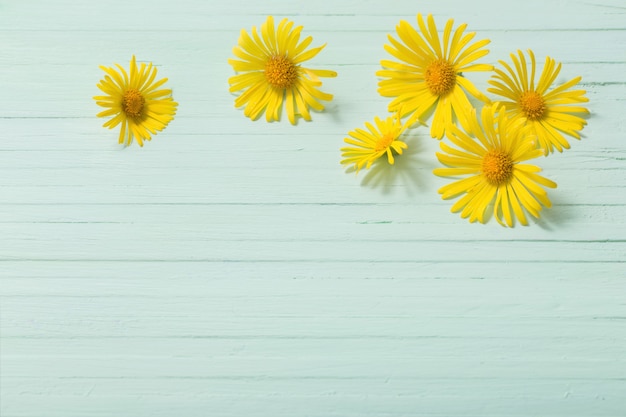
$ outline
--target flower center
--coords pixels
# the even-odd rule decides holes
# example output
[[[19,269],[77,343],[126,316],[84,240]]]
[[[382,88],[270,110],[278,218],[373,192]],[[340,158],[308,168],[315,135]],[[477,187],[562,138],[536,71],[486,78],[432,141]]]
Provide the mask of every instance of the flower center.
[[[136,118],[141,116],[143,108],[145,103],[145,99],[138,90],[134,89],[129,89],[124,93],[123,98],[123,109],[127,116]]]
[[[265,76],[268,83],[275,88],[285,89],[291,87],[295,82],[298,76],[298,68],[287,58],[283,56],[271,56],[267,62],[265,68]]]
[[[447,94],[453,89],[456,83],[456,73],[453,66],[449,64],[446,60],[440,59],[433,62],[427,67],[424,75],[427,85],[432,93],[435,95],[440,96]]]
[[[377,152],[385,150],[392,144],[395,139],[395,135],[391,134],[388,133],[384,135],[376,142],[375,149],[373,149]]]
[[[546,109],[544,100],[542,96],[538,93],[534,91],[525,91],[521,96],[519,102],[522,109],[526,116],[530,120],[537,120],[541,118],[544,114]]]
[[[482,163],[482,172],[488,182],[494,185],[500,185],[509,181],[513,173],[513,163],[508,153],[506,153],[500,150],[490,150],[484,157]]]

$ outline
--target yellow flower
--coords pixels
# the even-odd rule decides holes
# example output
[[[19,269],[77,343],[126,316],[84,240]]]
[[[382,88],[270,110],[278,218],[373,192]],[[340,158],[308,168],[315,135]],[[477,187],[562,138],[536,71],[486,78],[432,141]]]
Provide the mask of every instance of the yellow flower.
[[[394,164],[394,152],[401,156],[403,149],[407,149],[407,144],[400,140],[400,136],[404,133],[407,128],[408,124],[402,125],[399,114],[383,120],[376,116],[374,120],[375,126],[368,122],[364,123],[368,131],[358,128],[350,132],[348,137],[344,138],[344,142],[352,146],[341,148],[343,158],[340,164],[349,165],[353,164],[357,172],[364,166],[368,170],[377,159],[386,154],[387,158],[389,164]]]
[[[328,70],[317,70],[304,68],[300,64],[314,57],[323,49],[325,45],[307,50],[312,40],[310,36],[300,42],[300,34],[303,27],[299,26],[292,30],[294,23],[284,18],[275,30],[273,17],[269,16],[261,26],[260,36],[255,26],[252,30],[252,36],[242,29],[237,46],[233,48],[233,54],[240,59],[227,60],[238,74],[229,78],[230,92],[243,91],[235,101],[235,107],[245,106],[244,115],[256,121],[265,110],[267,122],[280,119],[281,108],[284,100],[289,120],[292,124],[296,124],[296,115],[300,114],[307,122],[311,120],[309,107],[321,112],[325,107],[318,100],[331,100],[333,96],[317,89],[322,85],[319,77],[336,77],[336,72]]]
[[[487,207],[493,202],[493,215],[501,225],[513,226],[515,217],[522,225],[529,225],[524,210],[538,219],[542,206],[551,207],[546,191],[541,186],[555,188],[555,183],[537,174],[541,169],[533,165],[521,164],[521,162],[541,156],[543,151],[536,148],[529,138],[532,133],[529,127],[523,127],[524,121],[520,119],[513,121],[509,119],[503,106],[498,103],[483,106],[481,114],[482,129],[473,109],[469,120],[474,139],[454,125],[449,130],[447,137],[459,148],[453,148],[443,142],[439,145],[444,153],[436,153],[439,161],[450,168],[439,168],[432,171],[439,176],[468,176],[442,187],[439,192],[444,200],[463,195],[451,208],[452,213],[461,211],[461,218],[469,218],[470,222],[478,221],[484,224]]]
[[[97,117],[105,117],[114,116],[102,126],[112,129],[121,123],[121,128],[119,136],[119,143],[125,143],[128,147],[134,137],[141,147],[144,140],[151,140],[151,136],[164,129],[174,117],[178,103],[174,102],[171,96],[171,89],[158,89],[166,82],[167,78],[154,82],[157,72],[151,63],[147,66],[143,63],[137,68],[135,56],[130,61],[129,75],[124,68],[117,64],[118,71],[112,67],[99,66],[107,74],[96,86],[107,95],[94,97],[98,105],[107,109],[97,114]]]
[[[401,117],[411,113],[411,120],[420,119],[436,105],[431,130],[431,136],[439,139],[443,137],[445,131],[453,122],[454,115],[463,126],[467,126],[468,111],[473,107],[469,102],[466,92],[480,100],[488,102],[487,98],[467,79],[462,76],[460,72],[489,71],[493,69],[492,65],[472,63],[488,54],[488,50],[482,48],[490,42],[486,39],[469,44],[476,33],[463,34],[467,24],[462,24],[452,33],[453,19],[448,20],[444,28],[443,42],[440,41],[432,15],[428,15],[426,25],[420,13],[417,18],[420,33],[406,21],[400,21],[396,28],[400,41],[388,35],[391,45],[385,45],[385,50],[402,62],[382,60],[381,64],[384,69],[377,72],[376,76],[388,78],[379,82],[379,93],[385,97],[395,97],[389,105],[389,111],[401,111]]]
[[[586,125],[586,121],[575,114],[588,114],[588,109],[573,104],[587,102],[584,90],[568,90],[581,80],[580,76],[573,79],[549,91],[561,69],[561,64],[556,65],[555,59],[547,57],[543,70],[535,86],[535,57],[532,51],[528,49],[531,65],[530,78],[523,52],[518,50],[519,59],[515,55],[510,54],[516,70],[503,61],[498,61],[506,68],[508,74],[499,69],[495,70],[496,74],[488,82],[496,88],[488,88],[489,92],[505,97],[501,102],[506,108],[508,114],[513,120],[524,119],[531,128],[537,139],[537,146],[543,149],[545,156],[556,149],[560,152],[564,149],[569,149],[570,145],[563,135],[564,134],[580,139],[579,131]]]

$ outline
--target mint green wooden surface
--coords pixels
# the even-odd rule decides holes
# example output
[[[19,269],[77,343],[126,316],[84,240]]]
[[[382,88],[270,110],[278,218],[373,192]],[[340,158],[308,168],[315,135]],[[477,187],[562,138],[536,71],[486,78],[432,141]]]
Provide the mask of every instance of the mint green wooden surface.
[[[482,416],[626,416],[626,105],[626,10],[622,1],[314,1],[136,1],[0,0],[0,413],[1,417],[210,416],[246,417]],[[591,113],[581,141],[572,140],[572,150],[536,161],[559,187],[548,192],[555,206],[526,228],[503,229],[496,222],[475,226],[448,211],[452,203],[441,200],[436,190],[447,181],[432,175],[438,145],[425,128],[415,130],[409,150],[391,170],[383,166],[357,175],[344,173],[339,161],[344,135],[377,115],[384,117],[388,100],[377,95],[377,71],[387,37],[401,18],[413,22],[417,13],[433,13],[440,27],[450,17],[491,42],[486,62],[495,63],[515,50],[532,48],[542,63],[547,54],[564,64],[558,83],[582,75]],[[312,61],[311,67],[336,70],[338,78],[324,80],[324,90],[336,96],[325,113],[313,113],[314,122],[300,124],[251,122],[233,104],[226,79],[234,73],[227,62],[241,29],[261,24],[268,14],[291,19],[327,48]],[[92,97],[102,73],[98,65],[127,64],[134,53],[139,61],[155,63],[180,104],[175,121],[143,148],[117,146],[117,132],[102,129]],[[488,74],[471,74],[478,87],[485,90]]]

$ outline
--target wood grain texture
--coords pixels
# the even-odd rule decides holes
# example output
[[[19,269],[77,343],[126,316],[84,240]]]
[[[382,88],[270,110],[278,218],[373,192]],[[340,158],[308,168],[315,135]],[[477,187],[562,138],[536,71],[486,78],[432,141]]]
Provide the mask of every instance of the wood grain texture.
[[[0,413],[1,417],[181,416],[314,416],[617,417],[626,415],[626,124],[624,116],[626,89],[626,9],[622,1],[424,1],[200,1],[152,2],[148,1],[0,0]],[[581,141],[572,140],[572,150],[540,160],[545,176],[559,183],[550,193],[554,206],[526,228],[503,229],[495,222],[474,226],[453,213],[436,192],[446,181],[432,175],[438,143],[419,128],[409,138],[409,150],[391,170],[383,164],[356,177],[341,170],[339,149],[347,132],[385,111],[387,100],[378,96],[375,72],[386,55],[382,46],[400,19],[413,21],[416,12],[433,13],[439,24],[451,16],[491,42],[486,62],[495,63],[516,50],[532,48],[541,60],[547,54],[564,63],[558,82],[582,75],[591,113]],[[233,69],[226,63],[241,29],[261,24],[268,14],[292,19],[325,48],[311,66],[336,70],[340,76],[324,81],[324,90],[336,96],[324,113],[313,113],[313,123],[251,122],[235,107],[226,82]],[[175,121],[144,147],[119,148],[115,131],[102,129],[92,97],[102,73],[98,66],[129,62],[131,55],[158,66],[180,104]],[[484,91],[488,73],[471,77]]]

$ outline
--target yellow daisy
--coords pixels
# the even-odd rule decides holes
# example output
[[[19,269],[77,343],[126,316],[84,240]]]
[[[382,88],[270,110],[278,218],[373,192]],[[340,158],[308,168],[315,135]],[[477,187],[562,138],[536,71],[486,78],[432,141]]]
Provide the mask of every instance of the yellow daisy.
[[[571,147],[563,134],[580,139],[579,131],[586,125],[586,121],[577,115],[588,114],[588,109],[574,104],[588,102],[584,90],[569,90],[581,80],[580,76],[573,79],[549,91],[561,69],[561,63],[556,64],[554,59],[547,57],[543,70],[535,86],[535,57],[532,51],[528,50],[531,66],[531,71],[529,76],[526,62],[523,52],[518,50],[518,57],[511,53],[515,70],[504,61],[498,61],[507,70],[508,74],[499,69],[495,70],[496,74],[488,82],[495,87],[487,90],[505,98],[501,102],[506,108],[507,112],[512,119],[524,119],[531,128],[537,139],[537,146],[543,149],[545,156],[556,149],[560,152]]]
[[[172,89],[158,89],[167,81],[167,77],[155,82],[157,71],[151,63],[147,66],[143,62],[138,69],[134,55],[130,62],[130,69],[129,73],[120,65],[116,64],[119,71],[112,67],[99,66],[107,74],[96,86],[107,95],[94,97],[98,105],[107,109],[97,114],[97,117],[113,117],[102,125],[111,129],[120,124],[119,144],[131,145],[133,137],[141,147],[144,140],[151,140],[151,136],[164,129],[174,117],[178,103],[174,102],[171,96]]]
[[[369,122],[364,123],[368,130],[358,128],[350,132],[348,137],[344,138],[344,142],[352,146],[345,147],[341,148],[343,158],[340,164],[349,165],[353,165],[357,172],[364,167],[368,170],[377,159],[386,154],[388,163],[394,165],[394,153],[401,155],[404,149],[407,149],[407,144],[400,139],[407,128],[408,124],[402,125],[399,114],[394,115],[383,121],[379,117],[375,117],[374,121],[375,125]]]
[[[379,93],[385,97],[394,97],[389,106],[389,111],[401,111],[401,117],[411,113],[411,120],[420,119],[435,106],[431,130],[431,136],[439,139],[443,137],[445,131],[453,122],[454,115],[463,126],[467,126],[467,111],[473,107],[468,100],[467,93],[483,101],[488,102],[487,98],[466,78],[461,75],[462,72],[482,71],[491,71],[494,67],[486,64],[477,64],[473,62],[488,54],[489,50],[482,48],[489,43],[488,38],[470,44],[476,33],[463,34],[467,24],[462,24],[452,33],[453,19],[447,21],[441,42],[432,15],[427,15],[427,26],[421,14],[417,14],[418,31],[405,21],[400,21],[396,28],[400,41],[388,35],[391,45],[385,45],[385,50],[401,62],[382,60],[381,64],[384,69],[377,71],[376,75],[386,79],[379,82]]]
[[[261,26],[260,35],[254,26],[250,36],[245,30],[241,31],[237,46],[233,48],[233,53],[238,59],[227,60],[238,74],[229,78],[230,93],[243,91],[235,101],[235,107],[245,106],[244,115],[256,121],[264,111],[268,122],[280,119],[281,108],[284,101],[289,120],[292,124],[296,124],[296,115],[301,115],[307,122],[311,120],[309,108],[320,111],[325,108],[318,100],[331,100],[333,95],[321,92],[318,88],[322,85],[319,77],[333,77],[337,75],[335,71],[304,68],[301,64],[317,55],[326,45],[306,50],[312,41],[310,36],[300,41],[301,26],[293,28],[294,22],[283,19],[275,30],[273,17],[269,16]]]
[[[541,156],[543,151],[536,148],[529,138],[532,134],[530,128],[523,126],[524,121],[520,119],[513,121],[509,119],[503,106],[498,103],[483,106],[481,114],[482,128],[476,117],[476,111],[472,110],[469,120],[474,139],[453,124],[446,135],[458,148],[454,148],[441,141],[440,148],[445,153],[436,153],[439,161],[450,168],[435,168],[434,174],[445,177],[458,176],[468,176],[443,187],[438,190],[444,200],[463,195],[451,208],[452,213],[461,211],[461,218],[469,218],[470,222],[478,221],[484,224],[487,207],[493,203],[493,215],[501,225],[513,226],[515,217],[522,225],[528,225],[525,211],[538,218],[542,206],[551,207],[546,191],[541,186],[555,188],[555,183],[537,174],[541,169],[533,165],[523,164],[521,162]]]

